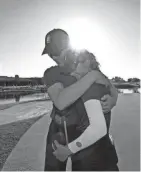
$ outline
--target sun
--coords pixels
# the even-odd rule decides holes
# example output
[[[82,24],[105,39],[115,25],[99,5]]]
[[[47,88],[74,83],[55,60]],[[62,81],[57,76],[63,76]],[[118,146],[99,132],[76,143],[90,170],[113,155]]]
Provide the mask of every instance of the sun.
[[[90,20],[91,19],[83,18],[72,18],[62,22],[61,25],[64,30],[66,30],[69,35],[70,39],[70,43],[71,47],[77,50],[86,49],[92,51],[97,50],[95,51],[99,51],[101,47],[102,45],[104,49],[105,45],[103,45],[103,43],[105,44],[103,40],[104,38],[105,40],[105,35],[103,31],[102,31],[100,26],[95,22]]]
[[[110,34],[108,28],[106,28],[104,24],[94,18],[79,17],[75,18],[77,17],[73,18],[67,18],[58,22],[56,25],[57,28],[60,28],[66,31],[69,35],[70,40],[70,44],[71,48],[76,50],[78,51],[82,51],[80,50],[85,49],[93,53],[97,57],[98,61],[102,67],[102,71],[106,71],[111,74],[112,64],[112,55],[110,58],[109,54],[113,52],[114,52],[114,48],[112,44],[113,39],[111,33]]]
[[[78,49],[88,48],[88,44],[90,44],[89,35],[91,29],[91,25],[89,21],[87,19],[79,18],[74,20],[73,20],[69,22],[68,27],[68,33],[70,37],[70,43],[71,47],[80,50]]]

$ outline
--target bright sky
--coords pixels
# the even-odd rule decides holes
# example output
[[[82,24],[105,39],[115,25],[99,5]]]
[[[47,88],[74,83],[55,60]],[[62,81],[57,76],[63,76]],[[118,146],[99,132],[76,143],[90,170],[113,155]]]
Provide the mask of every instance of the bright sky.
[[[37,76],[42,77],[44,70],[49,67],[55,64],[47,55],[41,56],[42,51],[44,47],[44,38],[47,32],[54,28],[61,28],[66,30],[70,35],[75,46],[83,46],[93,52],[94,52],[101,65],[101,70],[109,77],[119,76],[125,79],[129,77],[140,77],[139,72],[139,63],[140,15],[139,9],[140,7],[139,0],[0,0],[0,75],[4,75],[13,76],[17,74],[22,77],[31,77]]]

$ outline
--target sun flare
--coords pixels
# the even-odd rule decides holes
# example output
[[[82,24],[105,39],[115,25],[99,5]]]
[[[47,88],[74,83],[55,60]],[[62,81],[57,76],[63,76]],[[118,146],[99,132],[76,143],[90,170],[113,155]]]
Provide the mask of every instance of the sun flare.
[[[74,49],[80,51],[83,49],[85,49],[93,53],[97,57],[98,61],[102,67],[102,70],[111,73],[112,66],[112,59],[110,59],[109,55],[113,50],[114,52],[114,48],[111,43],[111,36],[104,26],[103,23],[100,22],[95,19],[96,20],[91,20],[90,18],[80,17],[76,18],[68,18],[62,21],[59,21],[56,26],[59,28],[63,29],[69,34],[70,42],[70,47]],[[110,71],[108,71],[107,65],[108,67],[110,64]],[[108,58],[108,62],[107,60]]]
[[[98,51],[102,48],[105,48],[107,44],[107,41],[105,37],[105,34],[99,25],[95,22],[95,24],[90,20],[86,18],[75,18],[73,19],[72,19],[62,22],[62,28],[66,30],[68,32],[70,39],[70,43],[71,47],[77,50],[86,49],[90,50],[91,51]]]

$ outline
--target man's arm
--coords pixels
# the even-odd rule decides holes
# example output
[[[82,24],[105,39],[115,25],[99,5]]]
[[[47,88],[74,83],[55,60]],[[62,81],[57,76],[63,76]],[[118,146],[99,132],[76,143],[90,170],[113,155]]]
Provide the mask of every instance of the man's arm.
[[[68,87],[64,88],[62,83],[57,82],[49,87],[48,89],[48,93],[51,99],[55,105],[59,110],[63,110],[64,109],[72,104],[86,92],[92,84],[98,80],[98,82],[100,82],[105,85],[108,84],[107,80],[100,72],[96,71],[91,71],[82,78],[75,83],[71,85]],[[46,80],[46,74],[44,74],[44,80]]]
[[[84,149],[93,144],[100,139],[105,135],[106,135],[107,131],[106,122],[103,114],[101,105],[99,100],[98,100],[93,99],[89,100],[84,103],[89,120],[90,124],[86,129],[81,135],[81,136],[77,138],[77,139],[67,145],[72,153],[75,153],[83,149]]]

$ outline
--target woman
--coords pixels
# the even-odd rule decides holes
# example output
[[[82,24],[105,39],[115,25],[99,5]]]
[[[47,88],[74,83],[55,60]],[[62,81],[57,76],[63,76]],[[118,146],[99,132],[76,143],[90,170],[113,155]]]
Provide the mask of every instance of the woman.
[[[103,115],[101,104],[100,106],[100,99],[105,95],[110,93],[109,88],[101,84],[93,84],[82,97],[87,114],[88,118],[87,120],[85,116],[85,121],[87,121],[87,125],[83,126],[83,130],[76,129],[76,133],[80,131],[75,139],[71,137],[71,141],[68,145],[67,148],[60,145],[59,143],[55,142],[56,150],[54,147],[54,154],[60,161],[64,161],[67,157],[67,156],[71,154],[73,165],[72,170],[75,171],[118,171],[117,162],[117,157],[115,149],[110,140],[109,135],[109,130],[111,114],[110,112]],[[76,57],[76,61],[77,67],[75,71],[71,75],[76,77],[78,80],[92,70],[99,70],[99,64],[96,60],[95,56],[91,53],[85,50],[85,51],[79,53]],[[64,156],[66,151],[66,158]],[[67,52],[65,54],[67,57]],[[68,138],[69,136],[71,134],[68,134]],[[78,144],[82,146],[77,146]],[[106,124],[105,122],[106,119]]]

